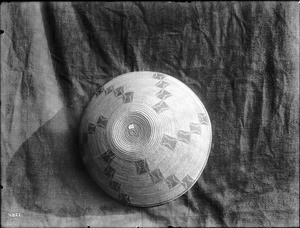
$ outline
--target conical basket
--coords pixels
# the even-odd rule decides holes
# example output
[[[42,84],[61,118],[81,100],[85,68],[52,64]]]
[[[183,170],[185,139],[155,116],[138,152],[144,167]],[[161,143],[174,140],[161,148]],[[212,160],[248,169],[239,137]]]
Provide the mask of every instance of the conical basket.
[[[98,90],[89,103],[82,117],[80,128],[80,139],[83,161],[93,178],[103,190],[116,199],[128,205],[143,207],[161,205],[177,198],[190,189],[199,178],[206,164],[209,155],[212,137],[211,123],[206,109],[194,92],[183,83],[171,76],[161,73],[145,71],[124,74],[114,78]]]

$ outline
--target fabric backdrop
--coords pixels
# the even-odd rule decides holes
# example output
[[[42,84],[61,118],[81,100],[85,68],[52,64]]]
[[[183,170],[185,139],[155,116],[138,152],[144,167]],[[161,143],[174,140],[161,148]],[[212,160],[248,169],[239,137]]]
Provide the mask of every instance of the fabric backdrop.
[[[56,227],[62,226],[101,227],[208,226],[299,226],[299,11],[300,3],[294,2],[94,2],[1,3],[1,28],[4,32],[1,36],[1,186],[1,226]],[[213,143],[207,166],[197,183],[183,196],[165,205],[149,208],[137,208],[122,205],[106,195],[91,179],[81,161],[78,142],[78,127],[81,116],[88,102],[98,88],[113,78],[124,73],[143,70],[156,71],[172,75],[186,84],[199,96],[208,111],[212,123]]]

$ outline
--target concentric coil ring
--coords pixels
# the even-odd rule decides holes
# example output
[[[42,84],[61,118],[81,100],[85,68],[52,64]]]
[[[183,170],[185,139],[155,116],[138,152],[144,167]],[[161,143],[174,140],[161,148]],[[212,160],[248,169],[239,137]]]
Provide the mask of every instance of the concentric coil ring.
[[[121,157],[128,160],[137,160],[148,157],[147,151],[153,151],[155,146],[157,146],[161,136],[159,123],[154,119],[156,118],[154,112],[149,108],[145,106],[141,106],[139,107],[135,107],[129,111],[123,110],[113,114],[111,118],[110,125],[108,123],[107,138],[112,150]]]

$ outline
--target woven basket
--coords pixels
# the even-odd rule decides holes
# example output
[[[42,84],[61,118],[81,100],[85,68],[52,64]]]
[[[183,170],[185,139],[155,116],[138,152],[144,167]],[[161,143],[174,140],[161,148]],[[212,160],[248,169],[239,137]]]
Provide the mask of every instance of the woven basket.
[[[161,205],[177,198],[190,189],[200,176],[206,164],[210,150],[212,133],[210,120],[206,110],[199,98],[184,84],[175,78],[165,74],[146,71],[148,72],[133,72],[121,75],[113,79],[98,90],[88,105],[82,117],[80,128],[80,141],[84,163],[94,179],[102,189],[114,198],[128,205],[144,207]]]

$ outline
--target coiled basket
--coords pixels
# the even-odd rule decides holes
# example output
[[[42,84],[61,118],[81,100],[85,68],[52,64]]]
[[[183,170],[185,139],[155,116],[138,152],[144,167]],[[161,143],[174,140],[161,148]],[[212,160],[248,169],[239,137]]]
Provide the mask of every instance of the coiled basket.
[[[103,190],[116,199],[128,205],[144,207],[161,205],[177,198],[189,190],[199,178],[206,164],[209,155],[212,137],[211,123],[207,111],[202,103],[192,90],[188,88],[185,84],[173,77],[162,73],[144,71],[124,74],[114,78],[98,90],[89,103],[82,117],[80,128],[80,142],[83,161],[93,178]]]

